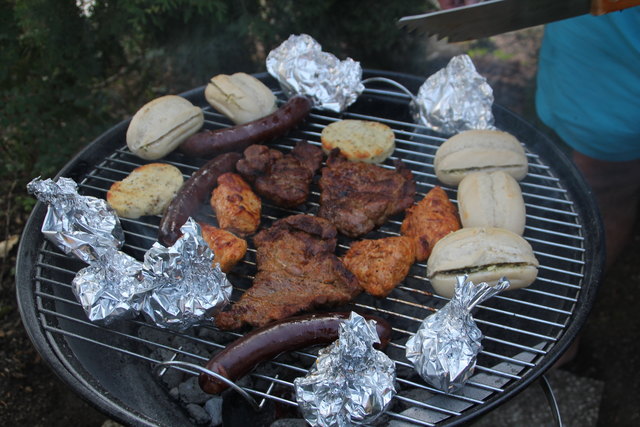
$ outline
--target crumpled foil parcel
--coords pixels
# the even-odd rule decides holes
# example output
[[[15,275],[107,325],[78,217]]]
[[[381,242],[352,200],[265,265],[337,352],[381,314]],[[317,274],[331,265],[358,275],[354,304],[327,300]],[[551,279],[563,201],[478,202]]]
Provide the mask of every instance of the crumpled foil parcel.
[[[395,364],[386,354],[373,348],[374,344],[379,342],[374,320],[369,321],[353,311],[350,318],[341,324],[338,340],[320,351],[316,362],[307,375],[293,380],[299,408],[307,422],[313,426],[346,426],[371,423],[385,411],[395,394]]]
[[[464,54],[453,57],[447,66],[427,78],[420,88],[417,95],[410,105],[411,110],[414,120],[430,129],[445,135],[450,136],[463,131],[477,129],[495,129],[492,108],[494,100],[493,91],[485,78],[478,73],[470,57]]]
[[[322,51],[321,45],[309,35],[301,34],[291,36],[268,54],[266,61],[267,70],[280,84],[287,97],[295,95],[305,95],[312,99],[314,107],[336,112],[342,112],[357,99],[364,89],[362,82],[362,68],[360,63],[350,58],[341,61],[335,55]]]
[[[424,319],[417,331],[406,343],[406,356],[413,364],[419,375],[426,381],[435,387],[450,394],[463,386],[472,375],[477,361],[477,356],[482,348],[481,341],[483,336],[476,324],[471,313],[475,306],[509,287],[511,283],[505,278],[500,279],[497,285],[491,286],[484,282],[476,285],[464,275],[456,277],[455,293],[453,298],[440,310]]]
[[[232,286],[214,259],[214,255],[202,237],[199,225],[190,218],[181,229],[183,234],[173,246],[166,248],[157,242],[146,252],[142,263],[119,249],[124,245],[124,233],[117,215],[102,199],[78,194],[77,185],[72,179],[61,177],[56,181],[35,179],[27,185],[27,190],[49,206],[42,227],[44,236],[64,252],[75,256],[89,265],[78,272],[72,281],[72,290],[90,320],[107,325],[117,319],[132,318],[141,313],[159,326],[180,329],[185,329],[207,320],[229,302]]]

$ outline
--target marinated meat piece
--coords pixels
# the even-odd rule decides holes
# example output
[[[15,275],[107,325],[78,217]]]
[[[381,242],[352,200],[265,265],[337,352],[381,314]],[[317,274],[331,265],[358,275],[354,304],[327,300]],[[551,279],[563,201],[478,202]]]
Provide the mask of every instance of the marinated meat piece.
[[[244,158],[239,161],[236,166],[241,175],[248,181],[252,183],[256,193],[272,201],[279,206],[291,208],[306,202],[310,192],[310,185],[314,175],[321,165],[323,154],[320,148],[312,145],[305,141],[299,141],[289,154],[285,154],[262,145],[253,145],[244,150]]]
[[[253,239],[257,250],[257,272],[253,284],[228,311],[220,313],[216,318],[216,324],[219,328],[227,330],[239,328],[246,324],[253,326],[261,326],[275,320],[285,318],[299,312],[321,306],[340,305],[348,302],[361,292],[356,278],[334,254],[337,232],[334,226],[327,220],[307,215],[301,214],[284,218],[275,222],[273,226],[258,233]]]
[[[437,241],[448,234],[461,228],[461,226],[456,207],[450,200],[444,190],[440,187],[436,186],[426,194],[422,200],[409,208],[403,221],[401,227],[401,234],[410,237],[414,240],[416,247],[416,261],[422,261],[428,259],[433,247]]]
[[[343,258],[346,267],[355,274],[361,287],[369,294],[379,297],[386,297],[407,275],[411,266],[415,260],[415,250],[413,241],[410,237],[399,236],[370,240],[363,240],[354,242]]]
[[[373,164],[358,162],[350,162],[340,154],[338,150],[332,150],[327,161],[327,166],[322,169],[322,175],[319,182],[321,189],[319,216],[331,220],[339,231],[347,236],[354,238],[365,234],[384,223],[390,217],[403,211],[413,203],[416,188],[411,171],[400,161],[396,161],[396,170],[391,170]]]
[[[240,236],[246,236],[255,233],[260,223],[261,207],[261,200],[253,191],[249,185],[243,180],[241,176],[235,173],[226,173],[217,178],[218,186],[213,190],[210,201],[211,206],[215,212],[219,227]]]
[[[199,223],[203,238],[209,247],[214,253],[214,263],[218,263],[222,271],[226,273],[230,271],[236,264],[244,258],[247,250],[247,242],[243,239],[236,236],[232,233],[209,224]]]

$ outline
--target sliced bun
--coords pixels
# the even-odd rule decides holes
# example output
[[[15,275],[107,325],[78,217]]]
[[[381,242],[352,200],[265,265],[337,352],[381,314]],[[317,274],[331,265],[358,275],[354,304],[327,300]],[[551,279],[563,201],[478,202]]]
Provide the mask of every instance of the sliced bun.
[[[107,202],[117,213],[121,217],[134,219],[146,215],[160,215],[173,199],[185,180],[180,170],[172,165],[160,163],[152,163],[135,168],[126,178],[113,184],[107,193],[106,198]]]
[[[520,142],[511,134],[495,130],[469,130],[455,135],[444,142],[435,153],[434,164],[435,172],[439,180],[445,184],[455,186],[469,173],[483,171],[487,172],[502,170],[508,173],[516,179],[521,180],[526,176],[528,169],[528,163],[524,149]]]
[[[381,163],[391,155],[395,149],[395,135],[390,127],[380,122],[347,119],[335,122],[330,124],[324,128],[321,134],[321,139],[323,150],[327,153],[336,148],[340,149],[341,154],[351,161],[357,161],[371,163]]]
[[[272,91],[263,83],[255,77],[245,73],[239,72],[231,75],[221,74],[213,77],[205,89],[205,98],[211,106],[237,124],[243,124],[263,117],[277,110],[276,98]]]
[[[507,229],[517,234],[522,235],[524,231],[526,216],[524,201],[519,183],[510,175],[503,171],[496,171],[492,172],[476,172],[465,176],[460,183],[458,189],[458,205],[461,222],[464,227],[494,227]]]
[[[466,274],[473,283],[486,282],[491,285],[495,285],[500,278],[504,276],[511,282],[510,290],[527,286],[535,280],[539,263],[535,257],[531,246],[524,238],[508,230],[497,228],[474,227],[464,228],[449,234],[436,243],[427,264],[427,275],[437,294],[449,298],[453,296],[456,276]]]
[[[134,115],[127,130],[126,139],[130,151],[145,160],[155,160],[163,157],[174,150],[187,138],[195,133],[202,127],[204,120],[203,111],[184,98],[174,95],[167,95],[153,100],[146,104]]]

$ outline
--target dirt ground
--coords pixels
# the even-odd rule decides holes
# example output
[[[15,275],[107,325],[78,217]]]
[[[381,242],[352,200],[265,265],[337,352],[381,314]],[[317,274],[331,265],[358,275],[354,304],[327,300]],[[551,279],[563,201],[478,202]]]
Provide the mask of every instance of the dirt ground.
[[[640,223],[638,220],[627,252],[621,257],[602,285],[598,300],[583,331],[578,357],[562,368],[576,374],[605,382],[599,415],[599,425],[640,425],[640,407],[637,402],[640,391],[640,346],[636,333],[640,328],[640,318],[637,314],[640,301]],[[107,418],[77,397],[68,387],[57,379],[34,349],[21,323],[15,300],[14,266],[17,247],[13,247],[6,256],[0,258],[0,424],[7,425],[51,426],[102,426]],[[486,48],[482,45],[476,46],[474,61],[482,75],[486,75],[495,92],[497,102],[534,121],[532,103],[536,53],[541,31],[533,32],[520,32],[494,39]],[[0,194],[0,209],[4,213],[0,227],[0,241],[19,235],[26,218],[18,214],[16,196],[24,194],[23,189],[12,188],[10,183],[3,183],[8,190]]]

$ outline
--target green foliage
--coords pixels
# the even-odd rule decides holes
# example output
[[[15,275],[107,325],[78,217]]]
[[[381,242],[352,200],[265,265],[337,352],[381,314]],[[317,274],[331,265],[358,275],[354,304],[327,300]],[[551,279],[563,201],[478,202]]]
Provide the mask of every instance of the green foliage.
[[[411,71],[408,67],[419,48],[415,38],[396,28],[395,22],[400,16],[426,10],[425,2],[416,0],[399,2],[349,0],[339,1],[284,0],[271,2],[264,0],[96,0],[86,16],[73,0],[0,0],[0,150],[3,160],[0,164],[2,182],[17,181],[19,190],[35,176],[52,176],[78,150],[105,130],[132,114],[143,104],[160,95],[179,92],[205,84],[212,75],[223,73],[264,71],[265,55],[291,34],[307,33],[317,39],[325,50],[342,57],[351,56],[366,67]]]

